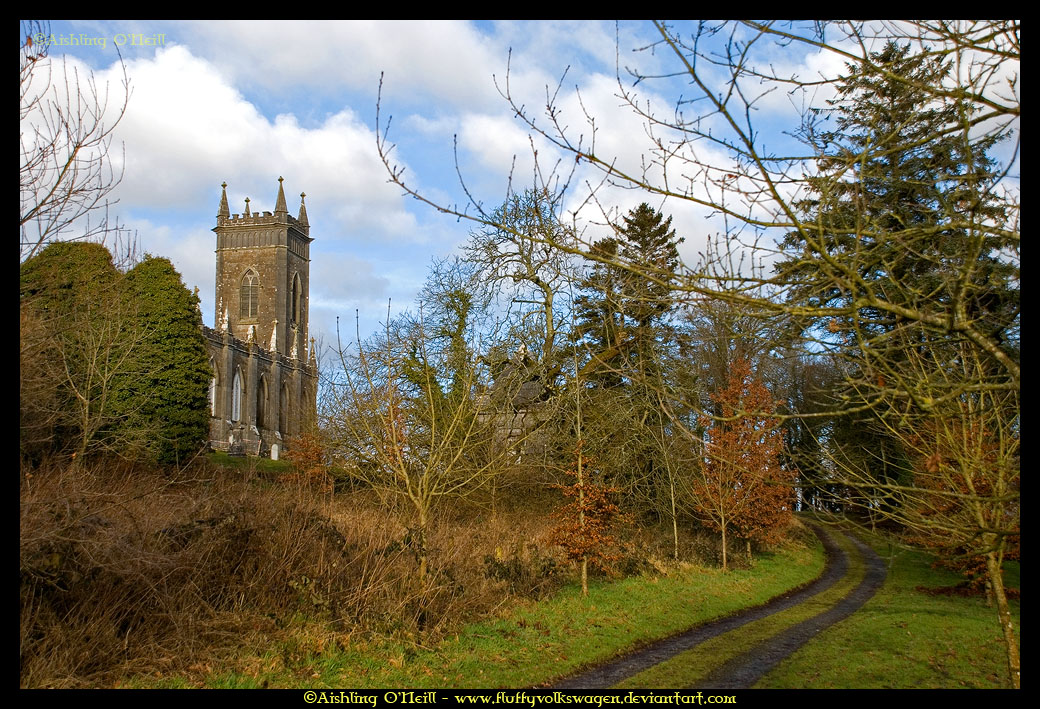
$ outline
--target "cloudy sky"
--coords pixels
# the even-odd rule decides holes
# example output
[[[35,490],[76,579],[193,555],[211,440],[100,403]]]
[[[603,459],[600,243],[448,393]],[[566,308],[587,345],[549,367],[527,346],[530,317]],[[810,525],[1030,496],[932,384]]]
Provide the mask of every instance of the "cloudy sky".
[[[645,23],[581,22],[361,22],[244,22],[73,21],[52,23],[50,56],[108,86],[113,104],[121,90],[120,51],[133,94],[114,138],[125,151],[125,174],[115,194],[119,220],[137,234],[143,250],[172,259],[189,287],[199,287],[206,324],[213,324],[215,216],[222,182],[227,181],[231,212],[241,212],[248,196],[252,210],[273,210],[280,175],[293,214],[304,191],[311,228],[311,334],[332,339],[337,315],[353,326],[354,310],[360,311],[363,333],[374,329],[392,297],[395,311],[410,306],[432,260],[452,255],[474,227],[402,195],[377,155],[377,99],[382,76],[381,121],[392,115],[389,140],[397,145],[392,157],[411,185],[441,203],[465,203],[454,156],[472,194],[489,206],[502,202],[514,173],[514,186],[531,183],[533,147],[544,170],[557,158],[545,140],[533,140],[502,95],[507,77],[515,100],[538,113],[567,71],[556,100],[574,134],[592,135],[585,114],[595,116],[597,155],[615,155],[637,170],[646,135],[641,120],[620,105],[617,69],[635,65],[645,73],[661,72],[662,52],[633,51],[654,39],[654,26]],[[652,205],[673,216],[688,260],[703,248],[707,235],[725,229],[711,214],[690,205],[656,202]],[[780,130],[797,120],[797,106],[781,91],[760,103],[763,127],[774,130],[773,146],[780,149],[788,139]],[[833,58],[802,50],[777,53],[776,64],[813,73],[841,68]],[[675,103],[666,83],[640,86],[640,99],[660,108]],[[604,206],[625,212],[647,197],[635,192],[604,193]]]

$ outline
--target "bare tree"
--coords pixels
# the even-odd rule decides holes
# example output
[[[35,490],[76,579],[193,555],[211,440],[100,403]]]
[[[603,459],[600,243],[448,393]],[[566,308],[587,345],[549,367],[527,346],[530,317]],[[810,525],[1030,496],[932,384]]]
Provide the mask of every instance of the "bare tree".
[[[426,538],[438,500],[471,496],[509,465],[509,450],[495,434],[500,421],[481,408],[480,392],[487,386],[479,363],[479,351],[469,339],[471,308],[465,292],[456,288],[440,294],[439,317],[427,318],[424,305],[417,316],[405,315],[393,320],[388,317],[384,335],[364,343],[358,336],[354,352],[338,347],[342,370],[331,388],[332,408],[325,423],[330,452],[340,460],[351,476],[374,488],[392,505],[399,501],[405,504],[409,541],[418,561],[419,581],[427,579],[429,550]]]
[[[864,73],[908,85],[924,99],[955,102],[961,118],[914,139],[920,144],[960,132],[968,143],[1012,133],[1020,115],[1018,91],[1019,25],[1010,21],[944,23],[698,23],[688,34],[664,22],[654,23],[660,38],[647,47],[675,62],[672,70],[657,76],[626,68],[628,83],[618,74],[618,94],[644,120],[649,138],[642,160],[631,169],[610,155],[596,155],[596,118],[587,114],[585,129],[568,127],[556,102],[560,90],[550,91],[543,121],[513,94],[507,77],[502,92],[521,122],[573,159],[560,161],[563,166],[586,165],[601,175],[601,180],[578,182],[571,167],[545,173],[537,171],[538,188],[557,196],[551,203],[562,206],[559,194],[587,187],[589,192],[572,200],[580,205],[595,203],[607,185],[631,188],[709,208],[725,221],[717,248],[670,286],[681,291],[725,298],[749,311],[834,317],[867,307],[967,338],[1017,379],[1020,365],[964,312],[938,313],[921,305],[894,304],[861,276],[855,259],[840,262],[830,253],[820,224],[805,221],[798,203],[813,187],[810,181],[827,164],[829,179],[853,178],[862,153],[826,152],[834,147],[824,142],[811,107],[812,91],[835,88],[842,78],[839,74],[805,77],[780,74],[767,62],[774,45],[835,56]],[[794,230],[803,236],[807,258],[834,287],[857,295],[847,306],[789,306],[780,298],[763,298],[750,286],[773,285],[782,293],[792,286],[789,280],[735,269],[733,258],[749,248],[760,259],[777,252],[774,239]],[[758,104],[780,89],[807,101],[799,130],[805,150],[801,154],[775,155],[766,151],[754,121]],[[944,58],[958,67],[949,82],[932,86],[898,75],[871,54],[889,39],[912,44],[919,54]],[[956,215],[957,223],[970,226],[983,239],[997,240],[1017,254],[1018,200],[1013,192],[993,196],[1003,200],[1010,213],[1002,223],[992,223],[970,212]],[[638,86],[683,77],[687,91],[666,113],[653,113],[637,93]],[[475,199],[462,207],[434,205],[444,211],[510,232],[518,231]],[[541,237],[558,247],[660,279],[669,278],[616,255],[597,254],[587,246],[552,242],[550,234]],[[408,193],[430,203],[404,181],[402,171],[391,162],[392,145],[384,131],[377,144],[392,178]],[[902,135],[892,133],[885,144],[871,146],[871,155],[907,149]],[[1015,163],[1017,148],[986,189],[997,191]],[[899,234],[883,234],[888,239],[906,238]]]
[[[65,330],[57,339],[64,388],[72,394],[71,402],[79,435],[75,451],[81,460],[89,452],[100,451],[116,452],[134,457],[154,447],[159,432],[156,423],[147,421],[138,415],[144,403],[144,398],[127,398],[128,378],[143,378],[153,373],[144,369],[141,347],[151,333],[140,325],[135,304],[120,299],[93,304],[85,311],[63,323]]]
[[[99,87],[92,72],[82,77],[76,67],[70,67],[65,60],[57,61],[47,55],[49,24],[24,20],[21,27],[23,38],[20,53],[20,252],[23,259],[33,257],[47,242],[66,237],[75,229],[75,238],[86,239],[118,230],[116,225],[109,222],[109,196],[123,178],[123,158],[112,154],[113,131],[125,114],[131,94],[130,82],[123,67],[121,90],[111,97],[108,84]]]
[[[145,399],[131,394],[137,384],[148,379],[161,364],[146,362],[145,343],[155,332],[139,318],[139,304],[127,292],[127,275],[115,269],[110,252],[102,245],[89,243],[55,243],[21,265],[21,333],[23,450],[71,451],[78,460],[94,452],[113,452],[132,457],[155,448],[158,440],[157,427],[140,416]]]
[[[523,193],[511,195],[496,212],[496,221],[509,225],[504,230],[495,226],[486,226],[474,232],[464,248],[466,259],[476,267],[487,284],[504,291],[510,302],[510,309],[518,314],[519,324],[514,334],[531,331],[537,334],[538,340],[528,351],[535,355],[546,383],[550,385],[561,367],[558,357],[560,341],[567,315],[568,285],[574,277],[575,266],[572,259],[553,244],[573,241],[573,235],[558,219],[551,195],[546,192],[527,191]]]
[[[643,121],[647,138],[642,155],[633,163],[599,151],[597,118],[582,107],[577,123],[562,110],[562,83],[547,90],[544,115],[532,112],[506,79],[500,90],[520,121],[557,151],[550,171],[543,148],[533,187],[557,195],[552,204],[598,205],[604,224],[610,224],[612,188],[634,189],[709,211],[719,225],[717,237],[698,264],[686,264],[675,277],[586,244],[547,241],[558,249],[636,273],[689,298],[706,297],[731,303],[744,317],[792,319],[816,347],[840,358],[848,386],[831,410],[795,415],[822,417],[861,412],[883,421],[910,415],[931,416],[979,397],[1017,396],[1020,379],[1017,295],[1020,279],[1020,206],[1016,187],[1020,112],[1020,23],[1014,21],[841,22],[748,22],[653,23],[657,37],[644,48],[659,66],[652,72],[618,67],[617,95]],[[771,99],[786,94],[802,114],[790,127],[796,147],[774,149],[758,121]],[[900,120],[855,113],[855,101],[869,99],[869,85],[898,94],[912,112]],[[467,193],[465,206],[435,205],[438,209],[503,230],[516,231]],[[875,191],[879,179],[891,186],[932,185],[932,192],[919,191],[916,210],[884,209],[883,199],[896,199],[899,190]],[[402,171],[391,162],[392,146],[383,130],[377,144],[391,177],[406,193],[433,204],[404,181]],[[1020,684],[1018,658],[1007,615],[999,617],[1008,644],[1009,674],[1014,687]],[[916,180],[909,172],[877,173],[879,164],[922,158]],[[662,111],[640,93],[644,86],[675,97]],[[870,480],[865,504],[876,510],[886,481]],[[1006,514],[1017,515],[1017,490],[1009,488],[1001,499]],[[821,59],[818,71],[782,69],[807,58]],[[987,150],[1000,143],[1012,145],[1002,162],[987,157]],[[973,533],[985,537],[991,526],[976,514]],[[847,111],[833,129],[834,108]],[[778,51],[792,60],[782,66],[774,61]],[[768,270],[779,259],[786,267]]]
[[[926,410],[904,407],[878,419],[886,434],[901,445],[905,458],[903,474],[894,478],[878,476],[876,466],[854,464],[857,460],[839,448],[831,457],[838,463],[843,484],[840,502],[878,511],[887,520],[899,525],[906,541],[927,548],[946,560],[982,559],[987,590],[996,603],[996,609],[1008,655],[1009,670],[1014,680],[1020,670],[1020,659],[1002,573],[1003,559],[1016,547],[1020,529],[1020,403],[1018,391],[986,388],[973,390],[964,384],[984,379],[991,362],[967,343],[961,343],[962,356],[949,360],[946,366],[936,367],[933,361],[937,352],[929,346],[912,350],[906,369],[915,369],[923,395],[934,397],[936,403]],[[950,389],[961,393],[951,396]]]

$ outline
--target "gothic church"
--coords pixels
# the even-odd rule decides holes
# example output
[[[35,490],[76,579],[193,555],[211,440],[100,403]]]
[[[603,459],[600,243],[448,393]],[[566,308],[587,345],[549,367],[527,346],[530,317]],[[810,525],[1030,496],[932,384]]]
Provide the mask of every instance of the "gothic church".
[[[231,214],[224,182],[216,220],[216,287],[215,328],[203,327],[213,373],[210,390],[210,444],[214,449],[277,458],[292,438],[305,430],[316,415],[317,371],[313,338],[308,341],[309,269],[309,225],[302,192],[298,218],[288,214],[281,176],[274,211],[252,211],[246,197],[244,214]]]

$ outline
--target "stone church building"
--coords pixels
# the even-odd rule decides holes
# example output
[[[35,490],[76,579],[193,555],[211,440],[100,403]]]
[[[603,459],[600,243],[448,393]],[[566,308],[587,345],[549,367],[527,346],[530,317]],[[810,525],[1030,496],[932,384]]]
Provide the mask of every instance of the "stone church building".
[[[243,214],[230,213],[224,182],[216,220],[216,287],[215,328],[203,327],[213,373],[210,389],[210,444],[214,449],[276,458],[314,419],[316,414],[317,370],[313,339],[308,340],[309,267],[309,227],[303,193],[297,218],[288,214],[281,176],[274,211],[251,211],[247,197]]]

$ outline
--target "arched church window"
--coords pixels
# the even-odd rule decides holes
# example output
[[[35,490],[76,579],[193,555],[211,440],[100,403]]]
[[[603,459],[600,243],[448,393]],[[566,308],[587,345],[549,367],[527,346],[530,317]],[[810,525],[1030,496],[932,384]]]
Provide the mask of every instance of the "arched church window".
[[[257,388],[256,411],[256,424],[259,429],[266,428],[267,410],[267,383],[266,378],[262,374]]]
[[[233,384],[232,419],[235,423],[241,420],[242,406],[242,382],[240,370],[236,369]]]
[[[210,365],[213,375],[211,378],[209,389],[209,399],[211,416],[216,417],[217,415],[217,391],[218,387],[217,372],[216,368],[212,359],[210,359]]]
[[[302,290],[299,276],[298,273],[294,275],[292,286],[291,315],[291,323],[296,324],[299,320],[299,316],[301,309],[301,304]]]
[[[289,388],[284,382],[281,389],[279,415],[279,430],[283,435],[289,435],[289,421],[290,407]]]
[[[242,281],[240,293],[240,317],[248,319],[256,318],[258,313],[259,295],[260,286],[258,276],[254,270],[250,269],[246,273]]]

